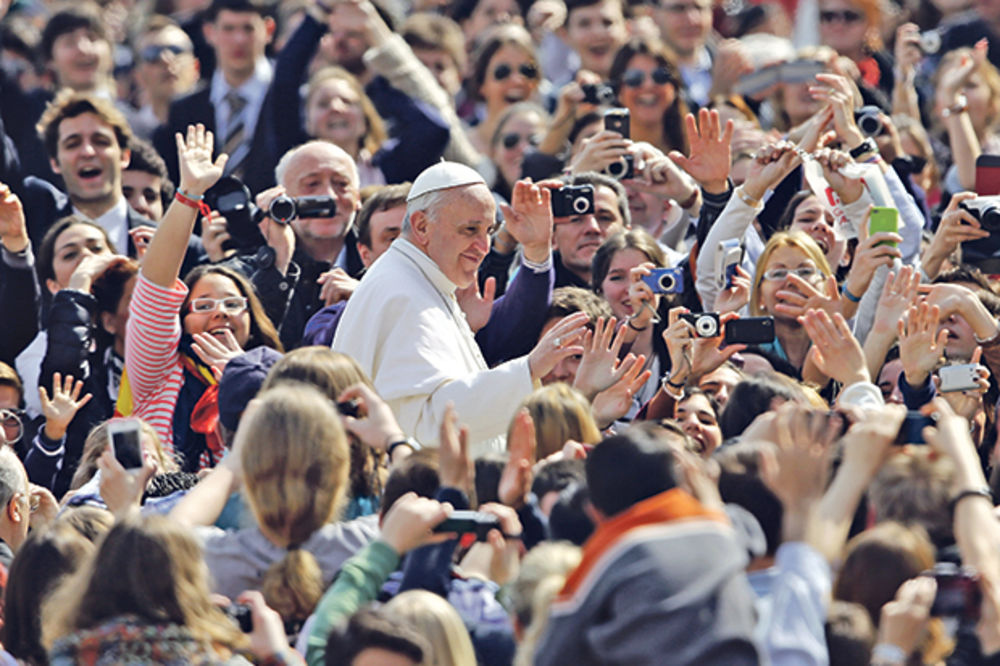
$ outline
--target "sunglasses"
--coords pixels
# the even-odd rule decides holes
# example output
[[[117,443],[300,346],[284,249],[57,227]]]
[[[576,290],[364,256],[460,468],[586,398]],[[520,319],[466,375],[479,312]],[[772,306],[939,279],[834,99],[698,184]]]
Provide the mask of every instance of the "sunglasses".
[[[826,23],[830,23],[835,21],[839,21],[847,24],[859,21],[864,17],[861,13],[851,10],[842,10],[838,11],[832,10],[825,10],[820,12],[820,21]]]
[[[536,148],[541,142],[541,137],[537,135],[523,135],[511,132],[502,136],[501,140],[503,147],[509,150],[516,147],[521,141],[525,141]]]
[[[674,82],[674,78],[669,70],[664,67],[659,67],[647,75],[645,71],[637,69],[630,69],[625,72],[622,79],[624,85],[631,88],[640,88],[649,76],[656,85],[662,85]]]
[[[502,81],[508,78],[513,72],[512,67],[506,63],[502,63],[493,70],[493,78],[498,81]],[[522,64],[517,67],[520,74],[525,78],[533,80],[539,77],[538,68],[532,64]]]
[[[173,45],[151,45],[142,49],[140,56],[141,60],[146,63],[155,63],[159,61],[163,52],[168,52],[176,57],[185,54],[191,53],[191,51],[181,46]]]
[[[202,314],[213,313],[220,308],[227,314],[234,316],[242,313],[248,308],[248,300],[244,297],[229,297],[218,299],[204,297],[191,300],[190,311],[194,313]]]

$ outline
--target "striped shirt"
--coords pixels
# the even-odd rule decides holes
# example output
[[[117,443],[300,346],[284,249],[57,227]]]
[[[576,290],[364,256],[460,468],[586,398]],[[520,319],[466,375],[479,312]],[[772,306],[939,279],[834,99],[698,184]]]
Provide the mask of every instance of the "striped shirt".
[[[125,347],[125,360],[129,383],[132,393],[133,415],[147,421],[156,431],[169,454],[174,454],[172,424],[177,398],[183,382],[183,369],[178,351],[181,334],[180,309],[189,289],[178,279],[172,288],[165,288],[148,281],[140,271],[130,304]]]

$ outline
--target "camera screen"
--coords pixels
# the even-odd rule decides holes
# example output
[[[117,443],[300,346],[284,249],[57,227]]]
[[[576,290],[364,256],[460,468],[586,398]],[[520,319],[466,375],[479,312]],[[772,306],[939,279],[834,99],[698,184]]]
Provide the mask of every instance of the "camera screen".
[[[138,429],[129,430],[114,432],[112,435],[112,440],[115,456],[125,469],[133,469],[142,467],[142,457]]]

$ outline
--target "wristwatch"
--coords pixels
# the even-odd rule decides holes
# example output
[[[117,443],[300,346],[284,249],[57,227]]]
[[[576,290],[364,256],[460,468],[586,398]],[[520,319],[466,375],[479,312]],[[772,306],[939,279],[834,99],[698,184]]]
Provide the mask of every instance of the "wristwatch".
[[[868,153],[878,153],[879,151],[877,144],[871,137],[868,137],[858,146],[849,151],[849,155],[855,160]]]
[[[967,98],[964,94],[960,93],[955,98],[955,102],[952,106],[945,108],[942,112],[942,117],[947,118],[956,115],[960,115],[968,110],[968,102]]]

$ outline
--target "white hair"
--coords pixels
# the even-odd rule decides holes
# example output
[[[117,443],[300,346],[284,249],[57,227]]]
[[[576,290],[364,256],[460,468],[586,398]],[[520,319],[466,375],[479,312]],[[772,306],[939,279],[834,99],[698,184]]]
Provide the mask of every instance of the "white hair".
[[[316,147],[345,158],[350,165],[349,177],[355,185],[359,184],[359,178],[356,164],[349,154],[337,145],[325,140],[312,140],[288,150],[280,159],[275,169],[275,182],[287,188],[288,184],[284,181],[286,173],[295,159],[304,151]]]
[[[439,207],[443,205],[447,196],[454,188],[446,188],[448,189],[431,190],[420,195],[407,202],[406,214],[403,223],[401,234],[405,237],[409,237],[412,231],[410,220],[412,214],[419,211],[423,212],[429,217],[433,217]]]

